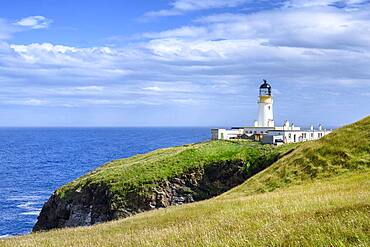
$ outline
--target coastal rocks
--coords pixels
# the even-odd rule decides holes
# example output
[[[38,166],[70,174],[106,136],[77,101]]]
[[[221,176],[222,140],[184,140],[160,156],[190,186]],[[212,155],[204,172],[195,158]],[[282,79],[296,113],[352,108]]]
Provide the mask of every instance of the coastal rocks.
[[[113,219],[112,213],[109,209],[109,204],[107,204],[109,191],[106,186],[93,184],[82,190],[74,191],[69,199],[65,200],[61,199],[55,192],[44,205],[36,223],[32,231],[46,230],[56,228],[69,227],[84,226],[106,221]]]
[[[92,182],[83,188],[75,191],[69,191],[69,196],[62,198],[55,193],[51,196],[44,206],[32,231],[48,230],[55,228],[83,226],[90,225],[115,219],[130,216],[142,212],[174,205],[179,205],[207,199],[218,195],[242,183],[247,179],[247,174],[242,170],[246,167],[243,161],[220,161],[195,170],[189,171],[177,177],[151,185],[142,185],[132,190],[123,197],[116,194],[112,193],[107,185]]]

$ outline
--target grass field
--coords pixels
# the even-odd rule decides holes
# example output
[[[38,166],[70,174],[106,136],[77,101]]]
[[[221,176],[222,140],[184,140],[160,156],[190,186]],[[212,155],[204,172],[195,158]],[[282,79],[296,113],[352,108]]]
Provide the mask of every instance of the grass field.
[[[273,192],[264,193],[251,196],[239,194],[224,196],[196,203],[148,212],[132,217],[91,227],[57,230],[44,233],[37,233],[22,237],[13,238],[0,243],[4,246],[247,246],[369,246],[370,240],[370,195],[369,191],[370,183],[368,171],[349,173],[326,180],[307,183],[290,187]]]
[[[2,240],[0,246],[370,246],[370,116],[356,123],[337,130],[319,141],[304,143],[266,169],[249,179],[241,185],[224,194],[212,199],[195,203],[147,212],[128,218],[89,227],[57,230]]]

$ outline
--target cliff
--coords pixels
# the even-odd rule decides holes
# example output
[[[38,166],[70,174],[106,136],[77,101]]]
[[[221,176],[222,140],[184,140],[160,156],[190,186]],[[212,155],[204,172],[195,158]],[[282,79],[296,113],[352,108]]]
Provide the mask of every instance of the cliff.
[[[37,231],[58,228],[92,225],[97,223],[130,216],[144,211],[203,200],[216,196],[244,182],[247,178],[270,165],[285,153],[289,151],[292,146],[288,146],[277,148],[248,141],[214,141],[164,149],[149,153],[111,162],[80,178],[58,189],[50,198],[43,207],[33,231]]]

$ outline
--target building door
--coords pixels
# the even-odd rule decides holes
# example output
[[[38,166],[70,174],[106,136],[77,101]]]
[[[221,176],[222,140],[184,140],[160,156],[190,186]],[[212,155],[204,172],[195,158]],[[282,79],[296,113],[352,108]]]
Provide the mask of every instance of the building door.
[[[296,142],[296,134],[293,135],[294,142]]]
[[[221,133],[221,138],[223,141],[224,137],[224,133]]]

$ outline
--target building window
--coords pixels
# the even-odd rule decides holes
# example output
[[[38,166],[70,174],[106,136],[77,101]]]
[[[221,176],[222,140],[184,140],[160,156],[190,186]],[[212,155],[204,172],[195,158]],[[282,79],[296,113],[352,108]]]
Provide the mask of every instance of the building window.
[[[291,138],[291,133],[289,133],[288,137]]]
[[[311,138],[313,138],[314,134],[312,132],[311,134]]]

